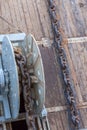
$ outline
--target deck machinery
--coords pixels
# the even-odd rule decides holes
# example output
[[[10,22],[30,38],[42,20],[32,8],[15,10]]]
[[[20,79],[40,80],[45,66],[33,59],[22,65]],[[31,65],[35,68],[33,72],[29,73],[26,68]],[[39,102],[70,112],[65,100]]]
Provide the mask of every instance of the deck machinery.
[[[33,102],[31,106],[32,106],[33,112],[32,114],[42,119],[42,118],[47,116],[47,113],[44,105],[45,99],[45,82],[44,73],[41,55],[37,43],[32,35],[28,35],[27,37],[24,33],[20,34],[16,34],[4,35],[0,35],[0,124],[4,124],[7,122],[15,121],[18,120],[19,114],[20,116],[19,110],[21,109],[20,106],[20,97],[21,93],[23,93],[24,101],[28,103],[26,100],[26,92],[24,92],[26,87],[26,86],[20,83],[21,82],[23,81],[23,77],[21,79],[20,76],[20,71],[23,73],[23,66],[19,66],[22,68],[18,68],[17,62],[15,54],[15,50],[20,52],[20,56],[21,54],[25,59],[26,57],[26,63],[27,69],[26,71],[29,75],[29,83],[26,91],[28,91],[28,86],[29,88],[31,93],[29,98],[34,99],[33,100]],[[27,113],[26,110],[26,108],[25,109],[25,113]],[[26,103],[24,103],[25,105],[26,106]],[[30,100],[28,98],[29,102]],[[29,112],[28,115],[29,117]],[[21,75],[23,76],[23,74]],[[29,85],[30,83],[30,87]],[[23,88],[24,86],[25,88]],[[27,109],[29,109],[28,107]],[[49,129],[48,127],[47,129]],[[31,101],[32,102],[32,99]],[[46,125],[47,127],[47,124]]]

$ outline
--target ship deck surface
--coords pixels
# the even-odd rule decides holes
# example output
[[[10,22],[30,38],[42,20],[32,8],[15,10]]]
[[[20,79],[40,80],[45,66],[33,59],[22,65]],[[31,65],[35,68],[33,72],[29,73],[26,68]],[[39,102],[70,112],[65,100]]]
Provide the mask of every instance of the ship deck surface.
[[[64,91],[63,87],[64,85],[61,74],[61,69],[59,63],[56,62],[56,58],[54,49],[51,47],[42,46],[43,43],[47,41],[51,44],[53,39],[53,35],[52,32],[50,19],[48,11],[48,5],[47,0],[0,0],[0,34],[16,33],[20,32],[24,32],[28,35],[30,33],[34,35],[35,39],[41,43],[39,45],[41,52],[44,66],[46,82],[46,108],[49,108],[48,117],[48,118],[50,125],[51,130],[69,130],[70,124],[69,120],[68,119],[68,114],[66,106],[66,102],[64,96]],[[83,38],[87,36],[87,29],[86,31],[87,25],[87,1],[83,0],[57,0],[56,3],[56,7],[58,14],[60,18],[61,30],[63,31],[63,35],[65,40],[64,45],[66,52],[69,65],[72,79],[74,86],[73,90],[74,89],[76,100],[77,106],[80,112],[81,124],[80,128],[87,128],[87,38]],[[71,42],[73,41],[68,42],[67,38],[75,38],[79,40]],[[82,37],[82,39],[78,38]],[[55,107],[52,109],[50,108]]]

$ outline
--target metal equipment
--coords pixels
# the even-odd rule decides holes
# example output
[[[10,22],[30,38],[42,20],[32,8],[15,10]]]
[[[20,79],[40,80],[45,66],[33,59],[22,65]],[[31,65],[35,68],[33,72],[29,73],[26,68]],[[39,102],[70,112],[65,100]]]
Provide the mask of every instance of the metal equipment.
[[[0,116],[0,121],[2,121],[6,120],[10,118],[16,118],[18,116],[19,108],[19,87],[18,76],[16,64],[15,59],[14,53],[10,40],[6,37],[5,36],[2,42],[1,48],[0,63],[0,100],[3,106],[4,112],[4,114],[1,118]]]
[[[45,117],[47,114],[46,110],[44,106],[45,98],[45,82],[43,66],[40,51],[36,42],[33,36],[31,35],[26,36],[23,32],[22,34],[18,34],[2,35],[0,37],[0,124],[4,123],[2,122],[8,122],[17,119],[18,115],[19,117],[20,101],[20,93],[23,92],[24,101],[26,114],[27,116],[36,115],[40,117]],[[28,123],[28,118],[27,121]]]

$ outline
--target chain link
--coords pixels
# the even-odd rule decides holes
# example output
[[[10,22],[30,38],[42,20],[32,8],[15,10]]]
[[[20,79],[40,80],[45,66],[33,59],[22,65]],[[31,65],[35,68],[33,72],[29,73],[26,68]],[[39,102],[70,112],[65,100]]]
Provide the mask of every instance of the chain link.
[[[19,77],[19,81],[20,89],[23,90],[24,101],[25,105],[26,116],[26,120],[28,128],[29,130],[32,126],[33,130],[37,130],[35,128],[35,124],[33,114],[33,110],[34,98],[33,100],[31,93],[32,95],[30,84],[30,77],[29,72],[27,68],[27,60],[25,56],[24,55],[23,56],[21,52],[18,48],[14,48],[14,50],[16,62],[18,69]]]
[[[72,85],[70,77],[69,68],[67,60],[65,51],[62,44],[63,39],[62,41],[62,36],[60,30],[60,25],[59,21],[57,17],[56,10],[55,1],[53,0],[49,0],[49,11],[52,25],[54,36],[54,41],[56,52],[59,57],[62,70],[64,82],[65,82],[65,93],[66,97],[69,107],[72,121],[75,127],[77,128],[79,127],[80,121],[77,108],[76,107],[76,102],[74,97],[73,88],[72,90]]]

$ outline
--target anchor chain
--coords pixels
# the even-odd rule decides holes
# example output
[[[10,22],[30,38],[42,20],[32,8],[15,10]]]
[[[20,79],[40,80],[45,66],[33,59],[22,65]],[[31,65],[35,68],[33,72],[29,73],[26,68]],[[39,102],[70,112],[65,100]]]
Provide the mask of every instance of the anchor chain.
[[[49,12],[51,20],[52,27],[54,36],[54,44],[57,55],[59,57],[62,71],[64,83],[65,83],[65,89],[64,87],[65,91],[64,90],[66,98],[66,99],[68,103],[69,108],[72,122],[74,124],[75,128],[78,128],[80,123],[80,121],[78,111],[76,106],[76,102],[75,100],[73,91],[72,86],[72,81],[71,83],[69,68],[66,55],[65,51],[62,44],[63,40],[63,38],[61,34],[60,27],[60,23],[58,22],[60,22],[57,16],[56,9],[55,1],[53,0],[48,0],[49,6]]]
[[[34,99],[33,99],[31,94],[32,94],[31,90],[30,81],[30,77],[29,70],[27,68],[27,60],[25,56],[24,55],[23,56],[21,52],[18,48],[14,48],[14,50],[16,62],[18,69],[19,80],[20,90],[22,89],[23,91],[24,101],[25,105],[26,117],[26,121],[28,128],[28,129],[32,128],[32,130],[36,130],[35,125],[35,118],[33,116],[33,109]]]

